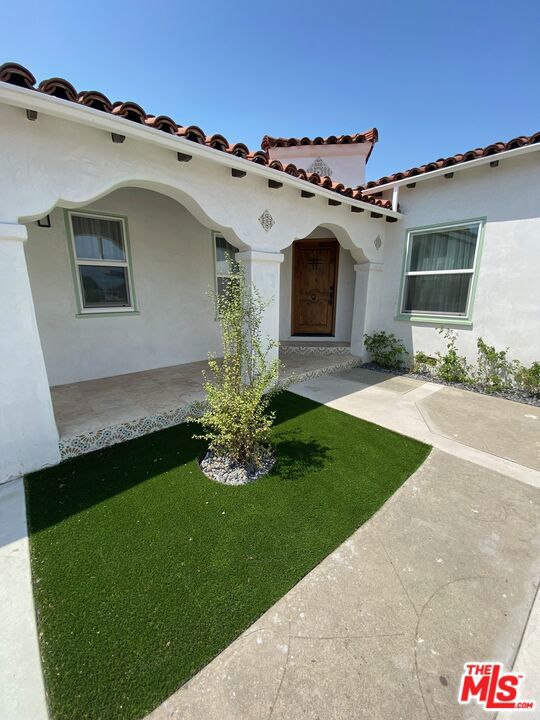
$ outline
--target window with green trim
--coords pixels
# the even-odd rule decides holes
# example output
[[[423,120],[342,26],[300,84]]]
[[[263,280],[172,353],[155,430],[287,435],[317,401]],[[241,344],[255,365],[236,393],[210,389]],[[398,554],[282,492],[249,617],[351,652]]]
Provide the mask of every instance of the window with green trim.
[[[401,314],[414,316],[431,315],[464,318],[469,316],[482,222],[472,222],[458,225],[450,225],[410,231],[408,235],[401,308]]]
[[[69,213],[72,236],[72,245],[77,287],[81,312],[129,311],[134,309],[125,227],[123,219],[79,213]]]
[[[215,262],[216,284],[216,291],[219,296],[223,296],[231,269],[235,261],[235,254],[239,252],[237,248],[228,242],[225,238],[218,234],[214,234],[215,248]]]

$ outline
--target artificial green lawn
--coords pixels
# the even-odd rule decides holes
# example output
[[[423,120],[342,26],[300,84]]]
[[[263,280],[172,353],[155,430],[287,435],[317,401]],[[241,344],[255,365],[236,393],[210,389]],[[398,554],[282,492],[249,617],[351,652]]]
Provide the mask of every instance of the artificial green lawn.
[[[34,587],[48,696],[53,720],[115,720],[141,718],[207,663],[366,520],[370,517],[424,460],[430,449],[425,445],[285,391],[272,402],[277,415],[274,437],[279,462],[269,476],[244,487],[225,487],[208,480],[199,470],[197,460],[204,452],[204,444],[191,438],[195,428],[185,424],[75,459],[26,477]]]

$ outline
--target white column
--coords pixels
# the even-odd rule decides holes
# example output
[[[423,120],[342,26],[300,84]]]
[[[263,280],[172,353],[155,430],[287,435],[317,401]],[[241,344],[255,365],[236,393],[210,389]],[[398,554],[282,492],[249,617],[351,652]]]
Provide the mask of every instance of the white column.
[[[377,263],[367,262],[353,266],[356,273],[351,338],[351,354],[360,357],[365,354],[363,337],[364,333],[369,333],[380,328],[377,325],[379,318],[378,312],[380,301],[380,288],[382,280],[383,263]]]
[[[24,251],[24,241],[28,238],[25,225],[6,223],[0,223],[0,483],[45,466],[59,462],[58,434],[54,417],[47,375],[36,320]]]
[[[279,298],[280,266],[284,259],[284,255],[280,253],[253,251],[244,251],[236,254],[236,259],[242,263],[245,269],[246,277],[246,282],[256,287],[262,298],[267,304],[261,327],[261,334],[263,339],[268,337],[271,341],[279,342]],[[268,356],[274,359],[278,354],[277,345]]]

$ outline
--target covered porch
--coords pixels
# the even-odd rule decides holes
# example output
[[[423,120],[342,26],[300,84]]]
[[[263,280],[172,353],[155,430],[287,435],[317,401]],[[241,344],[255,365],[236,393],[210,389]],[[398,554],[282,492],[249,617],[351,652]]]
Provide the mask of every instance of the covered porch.
[[[13,178],[20,163],[47,150],[47,161],[28,168],[36,182],[23,189],[11,181],[2,184],[0,236],[2,316],[7,353],[2,399],[7,409],[0,446],[0,482],[65,459],[182,422],[192,413],[193,403],[202,398],[202,371],[209,353],[221,355],[221,343],[215,308],[206,295],[224,282],[222,247],[232,248],[265,303],[261,334],[281,344],[284,381],[293,372],[298,381],[358,363],[363,353],[363,332],[375,324],[382,273],[386,223],[399,220],[400,214],[340,191],[301,180],[284,172],[205,148],[200,155],[197,144],[142,128],[144,138],[134,137],[126,144],[111,142],[111,133],[80,128],[74,133],[68,120],[34,125],[31,145],[18,109],[7,108],[1,113],[13,137],[10,171]],[[116,118],[125,136],[129,138],[133,123]],[[92,172],[80,172],[88,157],[92,157]]]
[[[153,432],[183,422],[195,412],[197,402],[204,399],[203,385],[203,371],[208,368],[206,360],[51,387],[51,396],[58,433],[61,459],[73,457]],[[325,374],[354,367],[359,361],[350,354],[350,349],[346,343],[336,343],[326,347],[288,343],[280,348],[282,367],[280,382],[302,381]]]

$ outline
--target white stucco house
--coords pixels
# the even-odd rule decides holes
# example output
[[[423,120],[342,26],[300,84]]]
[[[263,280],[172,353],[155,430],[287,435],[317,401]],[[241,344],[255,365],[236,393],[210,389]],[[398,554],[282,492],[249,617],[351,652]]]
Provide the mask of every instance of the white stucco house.
[[[540,132],[444,159],[365,184],[366,164],[379,136],[375,129],[354,135],[309,139],[263,138],[262,149],[254,152],[219,135],[207,137],[197,126],[181,127],[169,117],[149,114],[134,102],[113,102],[97,91],[78,92],[67,80],[55,78],[40,83],[22,66],[8,63],[0,67],[0,481],[59,462],[61,458],[153,429],[149,408],[116,432],[93,425],[91,441],[74,431],[68,443],[59,431],[58,414],[64,398],[81,398],[94,381],[104,378],[100,392],[121,393],[113,378],[146,383],[144,371],[186,367],[220,351],[218,326],[207,288],[220,288],[227,271],[226,253],[237,253],[249,277],[270,302],[265,317],[265,332],[288,348],[308,346],[362,360],[364,332],[387,330],[402,338],[410,351],[443,349],[438,327],[455,328],[461,349],[473,360],[479,335],[527,364],[540,358]],[[167,407],[169,423],[182,419]]]

